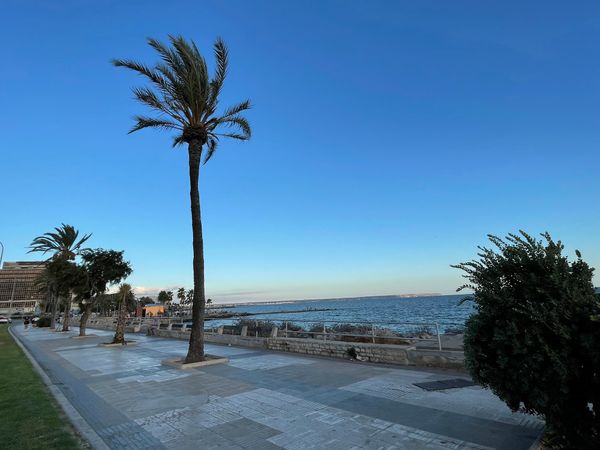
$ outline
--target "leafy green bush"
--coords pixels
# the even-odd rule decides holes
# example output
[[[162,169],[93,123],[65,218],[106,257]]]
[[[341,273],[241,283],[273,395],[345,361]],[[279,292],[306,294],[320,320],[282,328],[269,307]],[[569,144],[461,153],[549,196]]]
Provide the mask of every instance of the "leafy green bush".
[[[51,322],[51,318],[47,316],[43,316],[39,318],[40,319],[36,322],[36,326],[41,328],[42,327],[50,327]]]
[[[264,320],[260,320],[240,319],[238,322],[231,326],[232,332],[235,334],[240,334],[243,326],[248,326],[247,332],[249,336],[268,337],[275,325],[272,321]]]
[[[468,288],[474,291],[475,312],[467,322],[464,337],[466,365],[475,381],[490,389],[512,409],[542,416],[547,424],[546,445],[552,448],[585,449],[600,448],[600,323],[591,319],[600,313],[600,302],[594,291],[592,280],[593,269],[582,260],[579,251],[575,261],[571,262],[561,254],[564,248],[560,241],[556,242],[546,233],[542,235],[544,240],[536,240],[521,230],[520,235],[509,234],[504,240],[494,236],[488,237],[496,249],[480,248],[479,260],[452,266],[463,270],[469,283],[459,289]]]

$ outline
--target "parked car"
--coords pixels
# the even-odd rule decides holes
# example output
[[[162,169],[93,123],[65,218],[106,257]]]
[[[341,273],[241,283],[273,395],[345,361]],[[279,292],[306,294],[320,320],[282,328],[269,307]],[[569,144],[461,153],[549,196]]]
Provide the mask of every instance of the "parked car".
[[[8,324],[12,322],[11,319],[4,316],[0,316],[0,324]]]

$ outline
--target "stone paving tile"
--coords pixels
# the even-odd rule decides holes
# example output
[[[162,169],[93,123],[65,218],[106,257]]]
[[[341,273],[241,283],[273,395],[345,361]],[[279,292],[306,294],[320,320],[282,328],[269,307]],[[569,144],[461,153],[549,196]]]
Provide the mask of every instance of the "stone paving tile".
[[[319,370],[299,370],[294,366],[285,366],[272,369],[270,373],[280,378],[291,382],[323,388],[339,387],[351,384],[373,376],[379,372],[373,371],[373,367],[359,364],[353,364],[341,361],[314,360],[318,362]],[[386,374],[389,369],[380,369],[382,374]],[[325,378],[322,373],[328,373]]]
[[[239,359],[230,359],[229,366],[247,370],[269,370],[281,367],[315,364],[316,360],[314,359],[306,359],[275,354],[273,355],[263,355],[251,356]]]
[[[339,389],[414,405],[421,405],[426,404],[428,408],[433,408],[449,412],[490,419],[504,423],[520,425],[540,429],[544,427],[542,421],[530,415],[512,412],[506,405],[489,391],[483,391],[478,388],[472,388],[450,389],[442,391],[426,391],[412,384],[423,380],[417,376],[399,373],[389,373],[384,375],[368,378],[346,386]]]
[[[365,395],[358,394],[350,400],[338,402],[337,406],[346,410],[366,415],[432,433],[472,442],[484,446],[511,449],[528,449],[530,445],[539,435],[539,429],[508,424],[481,417],[473,417],[435,409],[424,406],[413,405]]]
[[[191,373],[174,370],[164,370],[160,371],[154,371],[150,373],[146,374],[138,374],[117,378],[115,379],[121,383],[133,382],[144,383],[152,381],[162,382],[186,377],[192,375]]]
[[[160,360],[148,357],[142,357],[136,352],[135,347],[118,348],[114,348],[92,347],[94,348],[86,348],[85,351],[75,349],[73,350],[61,351],[60,355],[73,365],[84,371],[89,370],[94,370],[94,375],[99,374],[105,375],[122,372],[125,368],[129,371],[134,371],[152,368],[160,367]]]
[[[245,447],[240,446],[218,434],[206,430],[206,432],[192,438],[185,436],[179,438],[168,442],[168,446],[169,448],[185,450],[211,449],[228,450],[243,450]],[[258,448],[255,450],[263,450]]]
[[[510,450],[527,449],[539,433],[539,423],[527,416],[513,414],[492,394],[477,387],[429,393],[413,386],[415,382],[457,377],[455,374],[402,369],[215,345],[206,345],[206,352],[230,357],[230,363],[183,371],[160,365],[162,360],[186,354],[187,342],[135,335],[138,345],[125,348],[99,348],[94,343],[105,341],[112,332],[92,331],[100,337],[77,341],[69,335],[34,329],[27,333],[19,333],[40,364],[65,395],[112,449],[154,448],[307,449],[480,449],[490,447]]]
[[[411,393],[423,393],[422,389],[414,385],[415,382],[423,381],[428,375],[404,371],[400,373],[388,373],[374,377],[370,377],[345,386],[341,386],[339,389],[384,398],[396,401],[401,401],[405,397]]]
[[[129,448],[158,449],[163,449],[165,448],[159,440],[155,439],[147,433],[143,432],[137,427],[130,423],[124,423],[97,430],[98,434],[103,438],[109,447],[116,448]]]
[[[241,418],[236,420],[212,427],[211,431],[229,439],[242,447],[248,449],[266,449],[268,448],[279,449],[282,448],[270,442],[266,440],[280,433],[278,431],[264,425],[245,418]]]

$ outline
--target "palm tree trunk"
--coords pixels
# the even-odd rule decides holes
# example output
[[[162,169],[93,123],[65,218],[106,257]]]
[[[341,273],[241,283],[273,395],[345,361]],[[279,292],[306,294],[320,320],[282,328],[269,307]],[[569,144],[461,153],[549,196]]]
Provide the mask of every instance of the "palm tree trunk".
[[[189,160],[190,193],[193,239],[193,259],[194,293],[192,303],[192,325],[188,351],[185,361],[187,363],[202,361],[204,358],[204,325],[205,303],[204,267],[203,240],[199,189],[198,185],[202,144],[199,140],[195,139],[190,142],[188,148]]]
[[[79,336],[85,336],[86,334],[86,325],[92,310],[92,303],[88,303],[84,305],[84,309],[80,320],[79,332]]]
[[[71,302],[70,293],[67,298],[67,303],[65,306],[65,310],[63,323],[62,332],[69,331],[70,320]]]
[[[58,296],[56,292],[53,291],[51,295],[52,295],[51,306],[51,316],[50,329],[54,331],[56,324],[56,313],[58,300]]]
[[[124,295],[121,303],[117,321],[116,332],[112,343],[119,343],[124,344],[125,340],[124,335],[124,330],[126,314],[126,298]]]

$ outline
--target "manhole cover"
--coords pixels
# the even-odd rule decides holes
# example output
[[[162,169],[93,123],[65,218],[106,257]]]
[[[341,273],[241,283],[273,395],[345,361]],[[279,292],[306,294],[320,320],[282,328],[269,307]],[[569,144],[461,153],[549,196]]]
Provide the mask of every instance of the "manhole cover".
[[[429,382],[421,383],[414,383],[414,385],[428,391],[434,391],[450,389],[457,388],[461,388],[470,386],[474,386],[475,384],[472,380],[464,379],[451,379],[447,380],[441,380]]]

